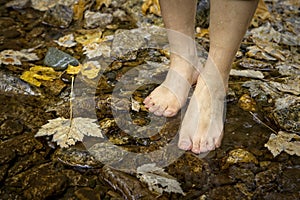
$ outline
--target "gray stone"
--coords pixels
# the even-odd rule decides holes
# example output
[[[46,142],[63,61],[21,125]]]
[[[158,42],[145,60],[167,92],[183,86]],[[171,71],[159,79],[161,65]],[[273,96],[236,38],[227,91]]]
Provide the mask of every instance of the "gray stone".
[[[86,11],[84,15],[85,20],[84,23],[84,27],[87,28],[95,28],[97,27],[104,28],[113,21],[113,17],[112,15],[108,13],[104,13],[96,12]]]
[[[70,23],[72,22],[73,16],[73,9],[70,7],[63,5],[56,5],[56,6],[46,11],[43,18],[43,23],[56,27],[65,28],[69,27]]]
[[[52,67],[56,70],[63,70],[67,68],[69,64],[74,66],[78,66],[79,64],[78,60],[74,58],[68,54],[53,47],[50,47],[47,52],[44,60],[44,64],[48,66]]]

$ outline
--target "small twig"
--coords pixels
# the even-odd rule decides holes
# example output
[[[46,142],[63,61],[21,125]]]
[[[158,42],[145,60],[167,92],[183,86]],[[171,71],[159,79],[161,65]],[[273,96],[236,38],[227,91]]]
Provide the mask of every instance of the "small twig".
[[[256,116],[253,112],[249,111],[250,114],[257,120],[262,124],[268,128],[269,129],[276,134],[277,134],[277,132],[265,123]]]
[[[74,91],[73,93],[74,87],[74,76],[72,76],[71,85],[71,89],[69,101],[70,101],[70,127],[72,123],[71,124],[73,117],[73,106],[72,101],[74,97]]]

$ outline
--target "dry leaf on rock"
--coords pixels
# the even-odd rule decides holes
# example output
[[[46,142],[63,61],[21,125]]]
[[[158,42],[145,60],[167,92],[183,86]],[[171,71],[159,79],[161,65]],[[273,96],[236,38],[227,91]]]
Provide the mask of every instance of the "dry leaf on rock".
[[[137,177],[143,182],[147,183],[149,188],[151,191],[155,191],[161,194],[164,192],[172,193],[171,192],[177,193],[184,194],[179,182],[173,177],[167,173],[161,168],[156,166],[154,162],[150,164],[145,164],[137,168]]]
[[[275,157],[281,153],[283,151],[291,155],[295,155],[300,156],[300,136],[296,134],[288,133],[281,131],[279,131],[277,135],[275,134],[271,134],[269,140],[265,145],[271,152],[273,155]]]
[[[59,45],[65,47],[72,47],[76,45],[77,44],[74,40],[74,36],[73,34],[70,34],[66,35],[62,37],[61,36],[58,40],[54,40],[54,42],[55,42]]]
[[[35,137],[44,136],[48,136],[53,135],[52,141],[57,143],[60,147],[65,148],[75,144],[78,141],[82,141],[84,137],[85,136],[83,135],[103,138],[103,136],[100,129],[99,130],[99,125],[95,124],[96,119],[84,118],[79,117],[77,118],[73,118],[72,120],[63,118],[58,118],[51,120],[46,124],[41,127]]]
[[[263,79],[264,77],[263,73],[259,71],[253,70],[239,70],[231,69],[230,74],[232,76],[239,76],[252,78],[256,78]]]

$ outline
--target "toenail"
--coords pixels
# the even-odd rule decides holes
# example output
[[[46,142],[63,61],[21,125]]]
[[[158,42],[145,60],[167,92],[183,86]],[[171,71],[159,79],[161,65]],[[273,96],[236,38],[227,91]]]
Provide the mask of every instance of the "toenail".
[[[181,149],[185,150],[189,150],[190,148],[190,144],[187,142],[181,142],[179,146]]]

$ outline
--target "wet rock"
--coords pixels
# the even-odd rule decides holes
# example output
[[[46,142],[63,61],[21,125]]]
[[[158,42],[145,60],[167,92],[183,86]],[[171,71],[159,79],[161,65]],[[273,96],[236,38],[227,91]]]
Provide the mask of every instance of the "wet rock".
[[[242,182],[245,183],[248,189],[253,189],[255,186],[255,182],[254,180],[255,176],[253,172],[251,170],[237,167],[235,166],[231,166],[229,170],[229,176],[236,181]]]
[[[93,189],[86,187],[82,188],[81,188],[75,191],[75,193],[74,193],[76,197],[80,200],[100,200],[101,198],[100,199],[100,194],[95,192]]]
[[[289,95],[287,95],[284,97],[276,99],[275,105],[275,109],[273,113],[273,116],[278,125],[282,128],[288,131],[296,132],[300,132],[300,97]]]
[[[1,183],[4,179],[7,173],[9,166],[9,164],[3,164],[5,165],[1,165],[0,168],[0,181]]]
[[[87,28],[95,28],[97,27],[104,28],[113,21],[113,17],[112,14],[107,13],[103,13],[97,12],[86,11],[84,15],[85,20],[84,23],[84,27]]]
[[[87,187],[88,187],[92,185],[91,183],[97,179],[99,177],[95,176],[91,177],[90,176],[88,177],[84,175],[79,172],[73,170],[67,169],[66,170],[62,170],[62,173],[68,178],[69,186]]]
[[[79,0],[31,0],[32,7],[37,10],[42,11],[46,11],[50,9],[48,8],[52,8],[55,7],[55,6],[60,4],[61,5],[67,6],[71,8],[72,8],[72,4],[73,5]]]
[[[41,94],[38,89],[34,88],[28,84],[29,83],[24,82],[17,77],[7,72],[1,71],[0,72],[0,93],[5,93],[20,94],[37,96]]]
[[[13,138],[5,141],[1,143],[1,148],[7,149],[7,154],[11,155],[12,158],[14,153],[15,153],[19,156],[23,156],[37,150],[41,149],[43,146],[39,141],[34,138],[32,134],[27,134],[20,135]],[[0,162],[6,159],[5,158],[1,159],[0,158]],[[6,156],[4,155],[6,154],[1,154],[1,156]]]
[[[231,151],[230,151],[226,160],[226,163],[221,167],[224,169],[228,168],[231,165],[239,163],[251,163],[258,164],[258,161],[254,155],[248,151],[243,149],[235,149]]]
[[[27,199],[44,199],[61,194],[65,190],[67,186],[67,180],[66,176],[52,166],[52,163],[47,163],[42,165],[38,166],[9,178],[5,180],[5,185],[12,187],[17,187],[22,188],[23,192],[23,196]]]
[[[14,25],[15,25],[15,21],[11,18],[7,17],[1,17],[0,20],[0,26],[1,30],[5,28],[8,28]]]
[[[283,172],[279,182],[281,186],[281,188],[283,192],[292,193],[296,193],[300,191],[300,186],[299,182],[300,178],[300,169],[298,168],[288,168],[283,171]]]
[[[210,6],[210,1],[208,0],[198,0],[196,15],[196,25],[200,27],[207,28],[209,24],[209,20]]]
[[[103,177],[110,185],[121,193],[125,199],[133,200],[134,199],[150,199],[155,198],[156,195],[155,195],[147,189],[147,187],[141,183],[138,179],[123,172],[115,170],[107,166],[104,166],[102,171],[102,175]]]
[[[0,127],[0,140],[2,140],[10,138],[16,135],[18,135],[22,133],[23,129],[23,124],[18,120],[13,120],[7,119]]]
[[[73,16],[73,11],[70,7],[62,5],[56,5],[56,6],[52,8],[47,11],[46,12],[43,18],[43,23],[56,27],[65,28],[69,27],[70,23],[72,22]]]
[[[1,165],[7,163],[8,163],[16,157],[16,155],[14,151],[15,150],[9,149],[8,149],[2,146],[2,142],[1,144],[0,149],[1,150],[0,159],[0,163]]]
[[[78,66],[79,64],[78,60],[74,58],[68,54],[53,47],[50,47],[47,52],[44,60],[44,64],[48,66],[52,67],[56,70],[63,70],[67,68],[69,64],[74,66]]]
[[[2,34],[5,38],[10,39],[16,38],[20,36],[21,34],[17,29],[17,27],[12,27],[5,29],[1,29],[0,34],[1,36]]]
[[[114,36],[114,39],[112,45],[112,50],[111,55],[118,58],[125,58],[128,60],[132,60],[136,59],[137,53],[136,51],[140,49],[146,45],[145,37],[145,33],[139,29],[133,29],[131,30],[117,30]]]
[[[34,152],[33,154],[29,155],[25,155],[24,157],[20,157],[8,171],[8,176],[10,177],[27,170],[28,169],[37,164],[45,161],[43,157],[43,156],[38,153]]]
[[[75,148],[70,148],[66,149],[58,149],[55,153],[53,158],[61,162],[66,165],[79,168],[86,169],[97,168],[101,168],[103,165],[88,151]]]
[[[210,190],[206,196],[209,198],[207,199],[226,199],[235,200],[246,199],[245,195],[244,195],[236,188],[232,186],[225,186],[221,187],[213,188],[211,191]]]
[[[184,191],[189,189],[193,187],[194,188],[205,188],[209,182],[209,176],[211,173],[211,169],[210,171],[209,165],[206,161],[200,158],[196,155],[191,153],[185,153],[185,154],[167,168],[167,172],[171,175],[172,175],[181,183],[185,183],[182,187]]]
[[[4,6],[8,7],[11,7],[15,9],[23,9],[29,6],[30,4],[30,0],[15,0],[11,1],[5,4],[7,5]]]
[[[268,170],[260,172],[255,175],[255,180],[257,187],[263,187],[269,184],[277,179],[278,175],[282,174],[281,173],[281,166],[282,165],[274,163],[276,164],[271,165]]]

